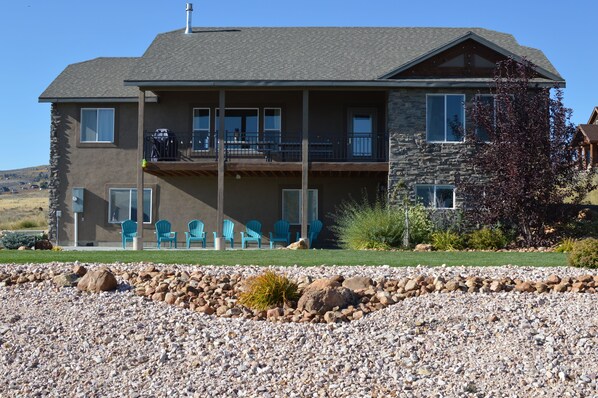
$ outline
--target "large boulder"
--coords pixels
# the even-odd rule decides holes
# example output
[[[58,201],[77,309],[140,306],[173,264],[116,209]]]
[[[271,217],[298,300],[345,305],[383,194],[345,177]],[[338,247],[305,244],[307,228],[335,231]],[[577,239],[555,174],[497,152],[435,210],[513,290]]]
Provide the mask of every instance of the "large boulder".
[[[77,288],[82,291],[95,292],[116,290],[117,286],[117,281],[114,275],[108,270],[103,268],[103,269],[92,270],[87,272],[81,279],[77,285]]]
[[[322,315],[338,307],[338,309],[342,309],[354,304],[358,301],[359,297],[350,289],[340,286],[339,281],[323,280],[317,280],[307,287],[298,302],[297,309],[315,314]]]

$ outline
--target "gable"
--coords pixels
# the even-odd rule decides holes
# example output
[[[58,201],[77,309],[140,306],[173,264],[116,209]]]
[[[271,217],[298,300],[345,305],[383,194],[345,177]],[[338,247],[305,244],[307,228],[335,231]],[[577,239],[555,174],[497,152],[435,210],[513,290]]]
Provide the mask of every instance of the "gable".
[[[472,39],[467,39],[439,53],[389,77],[390,79],[419,78],[460,78],[464,77],[481,78],[493,78],[496,63],[507,59],[508,57]]]
[[[594,125],[598,125],[598,107],[595,107],[592,113],[588,122],[588,124]]]

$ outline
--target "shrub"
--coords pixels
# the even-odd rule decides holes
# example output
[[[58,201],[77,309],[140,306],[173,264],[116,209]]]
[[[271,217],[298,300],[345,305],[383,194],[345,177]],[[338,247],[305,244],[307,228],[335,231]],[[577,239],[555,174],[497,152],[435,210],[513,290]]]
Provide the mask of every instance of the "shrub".
[[[240,294],[239,303],[249,308],[260,310],[264,310],[275,307],[281,306],[285,303],[296,300],[299,296],[297,284],[289,280],[286,276],[277,274],[271,271],[266,271],[265,273],[247,280],[246,291]]]
[[[23,220],[17,223],[17,227],[18,229],[22,229],[35,228],[40,226],[40,225],[37,221],[30,219],[25,219],[27,220]]]
[[[372,204],[368,203],[366,198],[361,202],[352,201],[343,203],[337,211],[336,219],[336,223],[332,228],[337,235],[341,244],[346,248],[359,250],[368,249],[387,249],[393,247],[400,247],[402,243],[404,231],[404,215],[396,211],[392,211],[385,203],[379,200]]]
[[[31,247],[35,245],[35,243],[39,238],[35,236],[27,235],[22,233],[16,232],[7,232],[2,238],[2,245],[7,249],[17,249],[21,246]]]
[[[598,239],[593,238],[589,238],[575,242],[571,251],[568,256],[568,261],[569,265],[574,267],[589,268],[595,269],[598,268]]]
[[[472,232],[469,236],[468,242],[468,246],[473,249],[480,250],[495,250],[500,249],[505,247],[508,242],[508,240],[503,232],[500,228],[495,228],[493,229],[486,227]]]
[[[565,238],[560,241],[560,242],[553,251],[557,252],[571,252],[575,243],[575,239],[571,238]]]
[[[464,240],[458,233],[446,230],[448,231],[437,231],[431,234],[432,243],[433,247],[437,250],[445,251],[449,251],[462,250],[464,247]]]
[[[332,228],[342,246],[349,249],[361,250],[366,249],[385,249],[402,247],[405,233],[405,213],[404,208],[391,206],[382,200],[370,204],[365,197],[361,202],[351,201],[345,202],[338,208],[335,217],[336,221]],[[425,207],[419,205],[408,208],[409,228],[409,242],[411,246],[428,240],[432,229],[432,225]]]

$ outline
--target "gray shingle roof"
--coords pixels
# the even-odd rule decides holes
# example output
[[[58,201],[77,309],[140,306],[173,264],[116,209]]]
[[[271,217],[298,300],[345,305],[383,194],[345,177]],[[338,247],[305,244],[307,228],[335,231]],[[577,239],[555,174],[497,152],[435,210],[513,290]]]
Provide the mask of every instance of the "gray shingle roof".
[[[109,100],[136,101],[138,92],[134,86],[139,82],[174,84],[178,82],[333,82],[374,82],[393,71],[472,33],[504,52],[527,58],[558,80],[563,80],[550,62],[540,50],[519,45],[512,35],[479,28],[370,28],[317,27],[313,28],[194,28],[194,34],[187,35],[181,30],[159,34],[141,58],[101,58],[70,65],[60,74],[40,96],[42,102]],[[149,100],[155,100],[155,96],[148,92]]]
[[[88,98],[99,99],[110,99],[114,98],[123,99],[129,98],[137,100],[138,88],[124,86],[124,79],[139,58],[97,58],[89,61],[69,65],[50,85],[40,96],[40,101],[47,101],[55,99],[71,99],[76,100]]]
[[[560,77],[557,71],[540,50],[519,45],[512,35],[479,28],[315,28],[194,28],[194,34],[185,35],[183,29],[158,35],[127,76],[128,82],[168,81],[372,81],[421,56],[445,45],[471,32],[520,57],[525,57],[547,71]]]

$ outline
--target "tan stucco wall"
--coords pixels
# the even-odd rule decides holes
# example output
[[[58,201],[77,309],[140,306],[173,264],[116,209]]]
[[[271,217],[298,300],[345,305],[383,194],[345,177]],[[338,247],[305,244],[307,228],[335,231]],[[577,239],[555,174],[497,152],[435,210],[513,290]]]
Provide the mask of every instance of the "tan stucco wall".
[[[120,225],[108,223],[108,188],[113,187],[135,187],[137,166],[137,104],[60,104],[55,107],[61,118],[59,130],[59,197],[62,216],[59,226],[59,237],[62,245],[72,244],[74,240],[74,220],[71,205],[72,187],[85,187],[85,209],[79,220],[79,242],[81,246],[92,241],[94,245],[120,242]],[[179,241],[183,241],[187,222],[195,217],[205,221],[209,242],[215,229],[216,209],[216,177],[176,177],[161,178],[145,174],[145,186],[154,188],[153,222],[161,218],[169,219],[173,224],[173,229],[179,232]],[[239,180],[228,175],[225,180],[225,216],[236,221],[236,240],[240,241],[241,225],[252,218],[262,221],[265,236],[271,230],[273,223],[281,217],[282,188],[300,188],[300,177],[243,177]],[[325,133],[339,133],[347,130],[346,110],[351,107],[378,107],[378,123],[382,132],[384,123],[385,92],[311,92],[310,97],[310,131]],[[218,92],[174,92],[161,94],[159,103],[146,103],[146,130],[152,131],[158,128],[168,128],[174,131],[190,131],[193,107],[209,106],[213,113],[218,101]],[[310,177],[310,188],[319,189],[319,217],[325,224],[325,230],[321,236],[322,242],[333,240],[328,229],[335,206],[350,195],[359,199],[364,189],[374,196],[379,184],[386,184],[386,175],[362,177],[336,175],[324,177]],[[301,91],[248,92],[227,92],[227,107],[260,107],[260,124],[262,107],[282,107],[283,131],[296,132],[301,131]],[[115,144],[79,144],[79,121],[82,107],[115,108]],[[145,242],[153,240],[153,225],[145,225]]]

